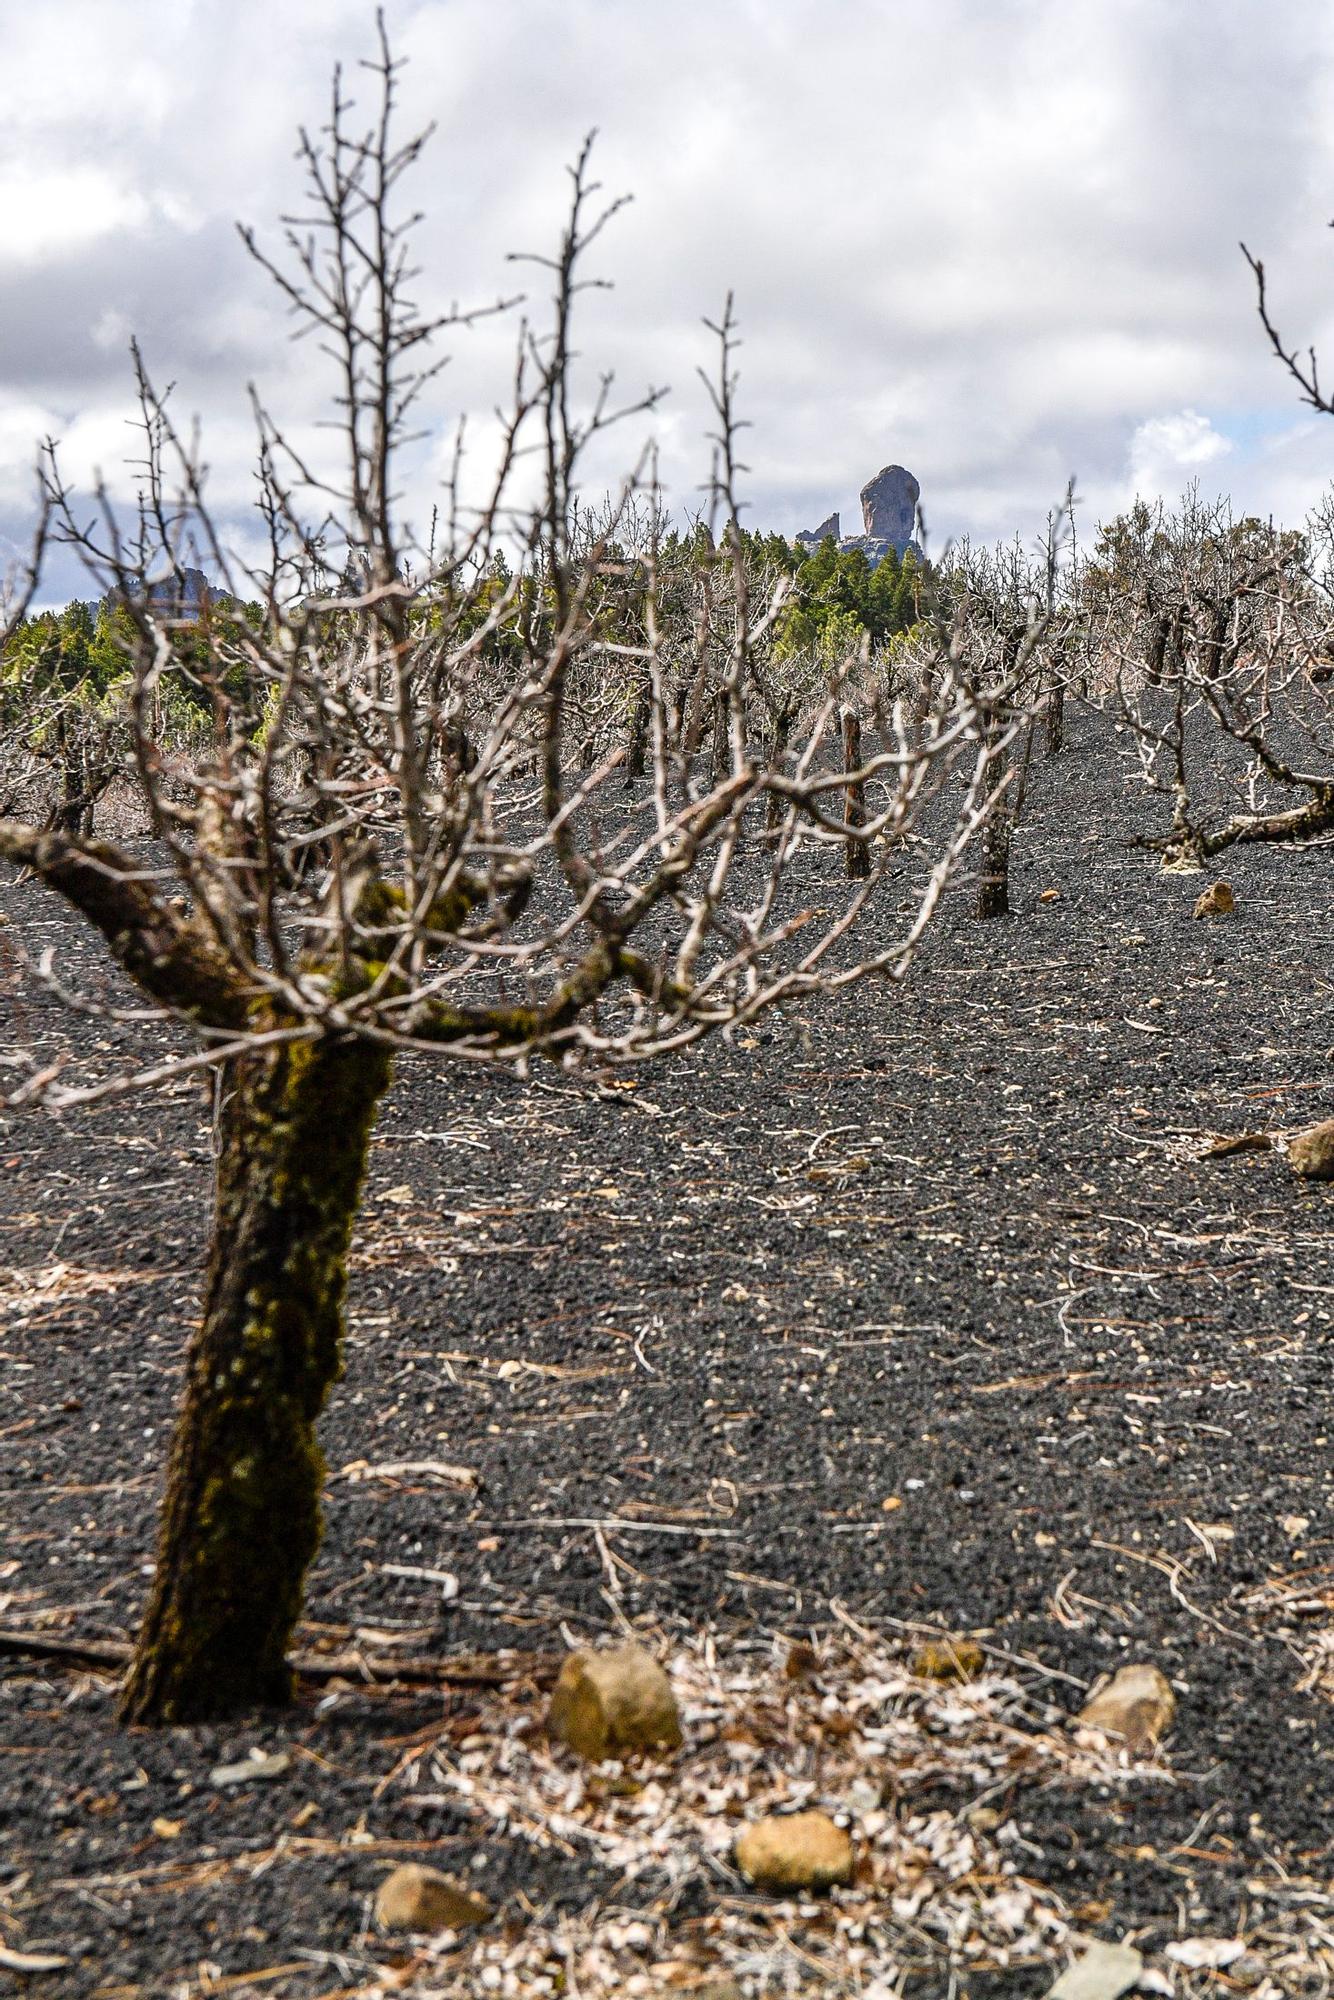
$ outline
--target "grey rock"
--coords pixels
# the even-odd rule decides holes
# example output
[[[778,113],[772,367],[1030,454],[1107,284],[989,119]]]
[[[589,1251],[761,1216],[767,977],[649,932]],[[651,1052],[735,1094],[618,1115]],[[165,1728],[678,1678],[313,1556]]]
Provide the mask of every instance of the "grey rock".
[[[205,574],[197,568],[184,567],[178,576],[150,587],[149,596],[155,607],[181,617],[196,617],[216,594]]]
[[[839,512],[832,512],[816,529],[800,531],[794,538],[795,545],[807,554],[813,553],[825,539],[834,538],[841,553],[860,551],[873,569],[892,551],[901,560],[909,551],[920,562],[923,550],[914,538],[920,489],[918,481],[905,468],[895,465],[884,468],[861,489],[864,532],[860,535],[842,536]]]
[[[795,538],[798,543],[816,548],[826,539],[840,540],[841,530],[839,513],[835,510],[814,530],[799,532]]]
[[[882,540],[892,545],[900,555],[912,544],[916,525],[920,488],[918,481],[902,466],[892,465],[882,469],[861,490],[864,539]]]
[[[862,487],[862,534],[842,534],[839,514],[828,514],[817,528],[805,528],[793,538],[798,548],[809,554],[832,537],[841,555],[859,549],[873,569],[892,551],[901,561],[908,553],[922,561],[922,549],[914,538],[922,489],[905,466],[886,466]]]
[[[183,566],[179,575],[152,584],[142,593],[144,601],[159,615],[189,621],[197,620],[207,606],[220,600],[226,602],[225,594],[212,585],[202,569]],[[111,610],[122,600],[115,590],[105,594],[100,602]]]

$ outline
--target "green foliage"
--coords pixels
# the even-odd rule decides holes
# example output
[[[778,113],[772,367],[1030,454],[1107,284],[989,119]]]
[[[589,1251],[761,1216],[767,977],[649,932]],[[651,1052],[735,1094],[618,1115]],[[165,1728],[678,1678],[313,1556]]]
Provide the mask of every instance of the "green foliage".
[[[68,696],[97,705],[120,701],[127,691],[140,638],[131,611],[123,604],[73,601],[60,610],[36,613],[23,620],[0,655],[0,685],[24,689],[29,699]],[[218,594],[193,630],[183,629],[175,634],[174,661],[161,676],[158,698],[189,734],[212,715],[215,683],[222,665],[222,686],[235,702],[247,691],[246,641],[262,630],[266,615],[259,603],[240,604]]]
[[[86,688],[102,696],[127,673],[128,620],[126,612],[75,600],[60,611],[39,612],[22,621],[0,658],[0,677],[51,691]]]
[[[900,558],[891,550],[874,568],[861,549],[840,550],[831,536],[803,560],[793,551],[793,595],[780,620],[775,656],[786,659],[800,652],[813,651],[829,664],[858,651],[866,640],[876,649],[917,623],[924,572],[911,551]]]

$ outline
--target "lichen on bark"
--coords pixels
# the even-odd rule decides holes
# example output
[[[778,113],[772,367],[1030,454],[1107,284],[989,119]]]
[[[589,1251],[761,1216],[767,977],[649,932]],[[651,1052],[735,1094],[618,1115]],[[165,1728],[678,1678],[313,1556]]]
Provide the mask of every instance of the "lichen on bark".
[[[318,1545],[324,1467],[314,1427],[330,1388],[341,1372],[346,1258],[377,1105],[390,1077],[390,1055],[375,1043],[352,1039],[296,1042],[240,1058],[226,1069],[214,1221],[202,1317],[191,1345],[185,1393],[173,1438],[152,1588],[120,1711],[124,1721],[181,1724],[287,1699],[292,1691],[286,1652],[300,1611],[305,1575]]]

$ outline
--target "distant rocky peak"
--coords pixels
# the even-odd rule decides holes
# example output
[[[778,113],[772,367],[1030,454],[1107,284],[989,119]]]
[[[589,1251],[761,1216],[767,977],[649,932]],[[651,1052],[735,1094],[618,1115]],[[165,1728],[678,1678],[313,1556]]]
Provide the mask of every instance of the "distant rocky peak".
[[[840,514],[836,511],[831,514],[814,530],[799,532],[796,539],[799,543],[808,543],[817,547],[826,539],[832,539],[837,542],[841,537]]]
[[[216,594],[205,573],[198,568],[182,567],[174,577],[152,585],[148,594],[155,608],[183,618],[196,617]]]
[[[218,600],[221,594],[202,570],[184,565],[175,575],[150,584],[142,591],[131,589],[130,596],[139,596],[159,615],[190,621],[196,620],[207,605]],[[105,594],[101,602],[110,609],[122,602],[122,593],[116,588]]]
[[[914,476],[901,466],[892,464],[882,469],[860,491],[863,516],[864,537],[891,542],[901,552],[913,539],[916,526],[920,487]]]
[[[873,568],[892,550],[899,559],[909,552],[920,560],[922,552],[915,538],[918,521],[919,481],[901,465],[884,466],[860,491],[864,532],[855,536],[841,536],[839,512],[832,512],[816,529],[798,532],[795,544],[809,554],[831,537],[842,551],[860,550]]]

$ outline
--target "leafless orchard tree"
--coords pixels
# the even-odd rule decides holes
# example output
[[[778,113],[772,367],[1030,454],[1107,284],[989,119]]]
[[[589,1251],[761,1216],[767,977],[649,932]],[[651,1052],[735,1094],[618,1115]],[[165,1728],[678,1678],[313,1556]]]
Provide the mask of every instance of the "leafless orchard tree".
[[[1224,502],[1204,503],[1193,493],[1175,510],[1141,507],[1107,531],[1089,582],[1089,641],[1122,715],[1134,732],[1145,780],[1172,802],[1169,827],[1143,840],[1172,866],[1196,868],[1235,845],[1309,840],[1334,832],[1334,727],[1329,678],[1334,668],[1334,606],[1330,593],[1331,520],[1328,509],[1300,533],[1233,517]]]
[[[1140,505],[1104,532],[1088,607],[1090,648],[1136,738],[1146,780],[1171,800],[1170,828],[1145,840],[1170,866],[1197,868],[1235,846],[1325,841],[1334,831],[1334,496],[1328,496],[1300,532],[1233,516],[1225,502],[1204,503],[1194,491],[1173,511]],[[1271,315],[1265,267],[1242,246],[1256,283],[1258,317],[1272,351],[1310,406],[1329,416],[1334,408],[1321,384],[1315,351],[1288,348]]]
[[[115,696],[104,703],[80,698],[80,691],[73,694],[51,689],[44,700],[30,706],[6,738],[20,754],[24,749],[45,806],[44,824],[48,829],[86,835],[93,834],[97,809],[122,772],[128,721]]]
[[[991,548],[962,542],[950,567],[938,623],[947,612],[955,632],[968,634],[976,685],[990,693],[984,701],[1000,788],[981,834],[977,914],[984,921],[1009,914],[1009,871],[1014,836],[1023,814],[1038,722],[1045,719],[1047,753],[1056,755],[1064,744],[1064,705],[1076,653],[1077,614],[1072,597],[1073,566],[1066,561],[1073,530],[1073,485],[1061,509],[1050,516],[1042,546],[1034,557],[1018,542]]]
[[[34,692],[18,684],[0,684],[0,817],[23,816],[45,825],[52,815],[50,775],[46,759],[39,753],[45,719],[59,713],[56,704],[38,703]]]
[[[585,513],[578,483],[587,448],[617,416],[609,376],[581,403],[571,322],[608,215],[580,158],[544,326],[525,324],[491,494],[470,512],[453,480],[432,536],[413,538],[398,487],[439,361],[431,341],[458,320],[419,309],[401,186],[424,142],[395,136],[396,64],[382,36],[370,72],[379,100],[367,130],[337,77],[327,128],[301,140],[310,202],[277,252],[246,238],[333,369],[342,471],[315,464],[256,402],[266,562],[246,573],[228,556],[205,500],[202,464],[139,363],[145,446],[142,507],[127,530],[105,492],[85,508],[53,472],[46,487],[52,518],[130,615],[132,776],[154,832],[150,859],[72,830],[0,821],[0,851],[81,911],[169,1036],[148,1069],[82,1086],[48,1070],[17,1093],[54,1111],[200,1068],[216,1076],[221,1107],[215,1202],[203,1297],[169,1461],[154,1577],[121,1710],[131,1722],[189,1722],[289,1696],[288,1647],[318,1536],[322,1466],[313,1426],[340,1367],[346,1258],[376,1108],[404,1049],[475,1065],[641,1061],[872,974],[897,982],[995,795],[1003,678],[977,686],[962,629],[934,652],[931,707],[915,730],[897,704],[846,771],[838,748],[842,676],[831,675],[800,730],[768,741],[749,724],[778,602],[754,604],[740,563],[719,595],[717,554],[696,590],[696,632],[716,678],[716,745],[706,761],[672,707],[699,657],[664,631],[661,502],[645,464],[601,513]],[[735,338],[730,316],[719,322],[712,505],[722,550],[736,549]],[[245,615],[172,615],[189,548],[202,550]],[[203,745],[184,743],[165,721],[167,686],[188,688],[208,724]],[[517,466],[541,468],[537,502],[511,508]],[[867,857],[855,881],[838,886],[846,848]],[[811,867],[829,878],[809,901]]]

